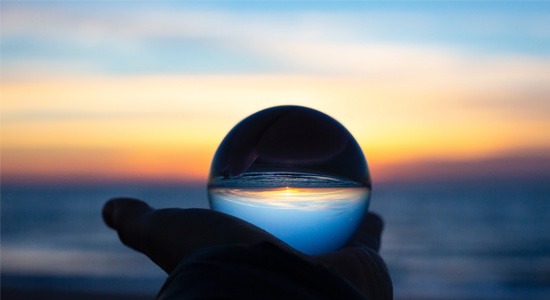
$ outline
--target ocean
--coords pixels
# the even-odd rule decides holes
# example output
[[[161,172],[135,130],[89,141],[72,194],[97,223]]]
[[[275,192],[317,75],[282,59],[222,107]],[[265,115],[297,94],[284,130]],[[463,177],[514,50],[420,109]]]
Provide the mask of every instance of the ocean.
[[[548,299],[550,292],[550,180],[545,178],[536,180],[481,180],[441,182],[374,184],[369,210],[382,214],[386,224],[382,242],[381,254],[388,266],[392,277],[396,299]],[[153,207],[208,208],[206,187],[202,185],[147,183],[136,184],[26,185],[3,184],[1,188],[1,288],[46,289],[117,293],[135,293],[154,296],[167,276],[144,256],[131,250],[120,243],[116,234],[103,224],[100,212],[105,201],[112,197],[125,196],[144,199]]]

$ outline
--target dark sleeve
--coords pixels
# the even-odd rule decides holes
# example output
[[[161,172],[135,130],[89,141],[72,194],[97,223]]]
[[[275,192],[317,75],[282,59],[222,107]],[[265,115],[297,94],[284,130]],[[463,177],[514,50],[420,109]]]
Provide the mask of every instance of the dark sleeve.
[[[264,242],[248,246],[240,245],[231,245],[202,249],[188,256],[179,265],[170,275],[158,294],[157,299],[297,299],[305,300],[310,299],[367,299],[358,289],[332,271],[320,265],[306,260],[292,253],[285,251],[270,243]]]

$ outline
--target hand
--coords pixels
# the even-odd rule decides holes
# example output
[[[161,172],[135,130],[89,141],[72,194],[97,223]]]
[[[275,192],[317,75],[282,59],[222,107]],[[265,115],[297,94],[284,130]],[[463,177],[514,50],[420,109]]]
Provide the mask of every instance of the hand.
[[[116,230],[121,241],[126,245],[146,255],[166,272],[171,273],[186,256],[196,250],[206,247],[233,244],[251,244],[267,241],[285,250],[305,259],[322,264],[332,269],[368,295],[373,295],[373,290],[382,289],[384,294],[391,293],[391,282],[383,263],[376,253],[380,245],[380,237],[383,226],[382,219],[377,215],[369,213],[355,236],[348,245],[336,252],[314,256],[309,256],[297,251],[267,232],[247,222],[232,216],[216,211],[204,209],[153,209],[143,201],[127,198],[119,198],[108,201],[103,208],[103,219],[108,226]],[[383,297],[372,297],[379,300]]]

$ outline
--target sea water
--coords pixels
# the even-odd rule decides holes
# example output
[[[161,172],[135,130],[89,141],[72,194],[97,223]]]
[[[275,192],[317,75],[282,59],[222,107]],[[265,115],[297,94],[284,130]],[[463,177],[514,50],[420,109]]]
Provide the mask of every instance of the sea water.
[[[380,254],[388,266],[394,286],[395,299],[547,299],[550,292],[550,188],[547,177],[539,180],[523,180],[484,182],[479,180],[444,184],[440,182],[378,184],[372,195],[368,210],[380,214],[385,222]],[[1,190],[1,242],[0,247],[2,288],[19,287],[26,289],[67,289],[108,292],[137,292],[154,297],[167,275],[145,256],[123,245],[114,231],[106,227],[101,218],[101,208],[108,198],[121,195],[145,200],[153,207],[208,208],[206,185],[172,184],[160,184],[156,182],[144,182],[128,185],[69,186],[62,184],[48,186],[24,185],[10,185],[3,182]]]
[[[264,172],[265,173],[251,173],[233,178],[218,178],[214,180],[209,189],[210,206],[215,210],[232,215],[251,223],[267,231],[296,249],[308,254],[315,254],[333,251],[343,246],[355,232],[368,208],[370,190],[352,181],[340,178],[324,176],[316,174]]]

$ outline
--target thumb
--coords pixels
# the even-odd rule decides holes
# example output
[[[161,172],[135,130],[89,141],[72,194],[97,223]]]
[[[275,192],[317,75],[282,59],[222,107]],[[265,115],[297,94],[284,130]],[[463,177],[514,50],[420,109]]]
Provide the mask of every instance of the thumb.
[[[345,247],[366,247],[378,252],[380,248],[381,242],[381,236],[384,226],[384,222],[382,218],[377,214],[369,212],[365,217],[363,221],[357,230],[356,234],[353,237],[348,243]]]

